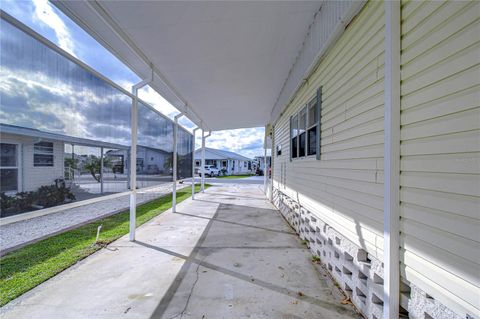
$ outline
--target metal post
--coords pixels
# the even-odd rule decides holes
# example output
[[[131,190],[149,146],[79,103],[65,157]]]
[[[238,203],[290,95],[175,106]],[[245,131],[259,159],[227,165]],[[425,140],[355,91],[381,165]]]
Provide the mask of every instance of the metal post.
[[[75,173],[74,169],[75,163],[74,148],[75,146],[74,144],[70,144],[72,145],[72,163],[71,172],[72,176],[70,176],[70,178],[72,182],[72,184],[75,178]]]
[[[383,319],[397,319],[399,314],[400,284],[399,259],[399,228],[400,224],[399,205],[400,198],[399,194],[400,156],[400,45],[401,37],[400,28],[401,24],[400,1],[385,1],[385,54],[384,127],[384,199],[384,284],[383,288],[384,296]]]
[[[273,193],[274,173],[274,156],[276,156],[275,145],[275,128],[273,125],[271,130],[272,134],[271,153],[271,158],[270,169],[271,173],[270,180],[270,199],[273,203]]]
[[[100,162],[100,171],[101,193],[102,195],[104,192],[104,182],[103,178],[104,162],[104,151],[103,147],[101,147]]]
[[[195,139],[196,131],[201,128],[198,127],[193,130],[193,140],[192,159],[192,181],[191,185],[192,191],[192,200],[194,200],[195,190],[195,177],[194,173],[195,167],[195,149],[196,141]]]
[[[135,238],[136,218],[136,174],[137,136],[138,108],[137,91],[134,87],[134,95],[131,113],[131,137],[130,160],[130,227],[129,240],[134,242]]]
[[[173,171],[172,198],[172,212],[176,213],[176,199],[177,177],[177,150],[178,128],[178,119],[183,116],[183,112],[174,117],[174,122],[173,143]]]
[[[264,177],[264,191],[266,195],[267,193],[267,150],[266,139],[265,137],[264,152],[264,171],[263,169]]]
[[[131,136],[130,159],[130,217],[129,238],[130,242],[135,240],[136,218],[136,174],[137,141],[138,110],[138,90],[152,81],[153,77],[153,73],[151,79],[142,81],[132,87],[132,93],[134,96],[132,100],[131,119]]]
[[[131,170],[130,169],[130,165],[129,160],[130,156],[131,156],[130,150],[129,148],[126,152],[126,156],[124,159],[124,169],[126,169],[127,177],[127,189],[129,189],[131,188],[130,179],[131,181],[130,174]]]
[[[201,190],[202,194],[204,192],[205,176],[205,139],[211,135],[211,131],[207,134],[209,135],[205,135],[205,131],[202,131],[202,143],[201,162],[201,167],[200,171],[202,172],[201,177]]]

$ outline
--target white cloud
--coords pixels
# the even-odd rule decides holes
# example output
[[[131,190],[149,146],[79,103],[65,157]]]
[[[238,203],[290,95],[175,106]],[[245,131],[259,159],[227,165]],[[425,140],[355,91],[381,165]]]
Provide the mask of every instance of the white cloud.
[[[212,135],[206,139],[206,147],[214,148],[224,150],[235,152],[250,158],[257,156],[263,155],[264,127],[241,129],[218,131],[212,132]],[[197,149],[201,147],[201,133],[196,133],[196,147]]]
[[[230,130],[218,131],[212,132],[212,134],[206,141],[206,146],[213,148],[231,151],[252,158],[259,155],[263,155],[263,150],[264,128],[254,128]],[[180,112],[153,89],[149,85],[139,91],[139,97],[146,102],[150,104],[161,113],[173,119],[175,115]],[[179,122],[183,127],[191,131],[197,126],[183,116],[179,121]],[[201,131],[197,131],[196,136],[196,148],[201,147]]]
[[[63,21],[54,11],[50,4],[47,0],[33,0],[34,8],[35,6],[34,18],[43,23],[49,27],[54,30],[57,38],[59,47],[70,53],[75,56],[75,47],[74,42],[70,33],[68,29]]]
[[[143,100],[151,105],[157,110],[168,117],[173,119],[174,116],[180,112],[165,99],[153,89],[149,86],[146,86],[139,91],[139,97]]]

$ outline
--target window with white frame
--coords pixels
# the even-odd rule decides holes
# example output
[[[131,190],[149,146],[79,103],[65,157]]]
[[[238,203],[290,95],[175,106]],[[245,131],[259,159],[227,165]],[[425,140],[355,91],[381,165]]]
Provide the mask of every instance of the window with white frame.
[[[317,97],[314,97],[307,105],[307,110],[308,114],[307,116],[308,120],[307,127],[307,138],[308,142],[307,147],[307,154],[308,156],[317,154],[317,138],[318,116]]]
[[[14,144],[4,143],[0,143],[0,181],[1,179],[0,188],[0,192],[18,192],[18,161],[18,145]]]
[[[54,165],[54,155],[53,142],[43,142],[43,141],[34,144],[34,167],[53,167]]]
[[[307,114],[307,110],[305,106],[299,113],[298,134],[298,157],[304,157],[306,154],[305,149],[306,151],[306,128]]]
[[[292,116],[290,121],[291,146],[290,150],[291,159],[316,155],[317,159],[319,159],[320,151],[320,124],[321,102],[321,88],[319,88],[316,95],[297,113]]]
[[[291,158],[297,158],[298,156],[298,114],[291,118],[291,125],[290,123],[291,131]]]

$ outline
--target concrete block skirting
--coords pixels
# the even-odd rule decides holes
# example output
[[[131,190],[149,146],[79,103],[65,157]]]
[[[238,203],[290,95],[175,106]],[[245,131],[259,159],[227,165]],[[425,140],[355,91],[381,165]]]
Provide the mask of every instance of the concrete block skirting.
[[[296,232],[302,240],[306,240],[312,255],[320,257],[321,261],[329,271],[340,287],[362,314],[369,319],[379,319],[383,317],[383,263],[363,249],[350,241],[340,233],[302,206],[295,200],[275,188],[273,192],[273,203]],[[459,319],[463,318],[412,284],[403,282],[401,284],[400,311],[399,318],[425,319],[436,318],[442,319],[446,318]]]

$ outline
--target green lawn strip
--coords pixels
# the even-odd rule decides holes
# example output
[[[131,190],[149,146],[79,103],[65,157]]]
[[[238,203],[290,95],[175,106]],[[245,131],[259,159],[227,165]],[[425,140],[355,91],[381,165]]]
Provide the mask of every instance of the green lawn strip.
[[[247,177],[256,176],[251,174],[250,174],[247,174],[243,175],[231,175],[219,176],[216,178],[232,179],[247,178]]]
[[[24,247],[0,257],[0,306],[2,306],[93,253],[101,248],[99,245],[91,246],[95,241],[98,226],[102,225],[99,240],[103,245],[109,243],[128,233],[129,229],[129,212],[125,211],[120,213],[98,220],[80,227],[48,238]],[[169,194],[137,207],[136,225],[140,226],[170,208],[172,204],[172,198]],[[177,191],[177,204],[191,196],[191,188],[187,187]],[[195,185],[195,192],[200,191],[200,185]],[[211,186],[206,184],[205,188]]]

